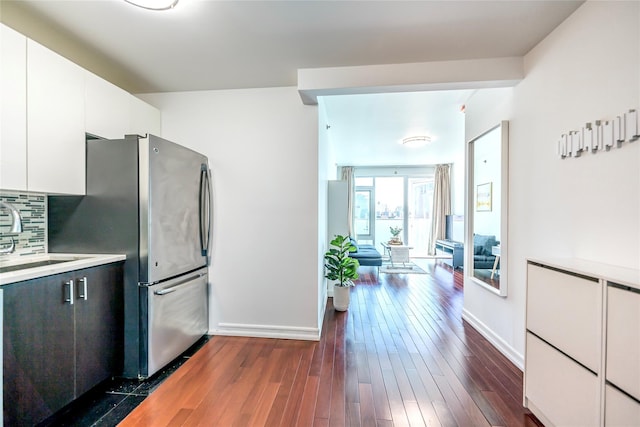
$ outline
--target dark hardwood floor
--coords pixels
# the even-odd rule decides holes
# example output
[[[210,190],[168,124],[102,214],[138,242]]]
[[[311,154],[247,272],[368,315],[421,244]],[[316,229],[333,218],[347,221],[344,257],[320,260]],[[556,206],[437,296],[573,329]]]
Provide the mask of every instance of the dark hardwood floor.
[[[471,327],[461,320],[463,294],[461,274],[443,265],[430,263],[426,267],[429,274],[376,274],[374,270],[361,269],[361,278],[351,292],[351,306],[347,312],[335,312],[329,299],[320,342],[234,337],[213,337],[135,409],[120,425],[125,426],[392,426],[536,426],[541,425],[522,406],[522,372],[497,351]]]

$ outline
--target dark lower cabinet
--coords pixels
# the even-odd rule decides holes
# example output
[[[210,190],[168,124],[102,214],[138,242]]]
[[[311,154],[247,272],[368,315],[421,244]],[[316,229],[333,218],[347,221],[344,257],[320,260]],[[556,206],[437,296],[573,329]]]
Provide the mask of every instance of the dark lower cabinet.
[[[120,375],[122,371],[123,355],[123,312],[123,279],[122,264],[105,268],[89,269],[85,271],[86,275],[80,278],[79,291],[84,291],[84,285],[83,278],[86,277],[87,298],[79,297],[79,302],[75,305],[76,325],[76,396],[83,394],[99,383],[115,374]],[[114,284],[118,285],[115,290]]]
[[[45,419],[99,383],[113,375],[120,373],[122,368],[123,310],[122,263],[115,263],[44,277],[3,286],[3,401],[5,426],[34,425]]]
[[[3,287],[4,308],[3,329],[3,388],[4,426],[23,426],[35,424],[72,400],[74,396],[74,337],[73,333],[74,309],[72,305],[63,302],[63,285],[60,274],[35,280],[31,280]]]

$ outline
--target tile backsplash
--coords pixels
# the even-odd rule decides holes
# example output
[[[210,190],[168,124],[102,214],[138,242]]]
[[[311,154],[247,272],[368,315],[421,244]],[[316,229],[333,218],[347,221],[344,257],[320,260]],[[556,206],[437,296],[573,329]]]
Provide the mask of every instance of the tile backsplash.
[[[10,254],[0,255],[4,259],[11,257],[29,255],[40,253],[46,253],[47,237],[47,199],[46,194],[2,192],[0,194],[0,200],[12,204],[20,213],[22,219],[23,233],[10,233],[11,217],[5,209],[0,209],[0,247],[4,248],[10,245],[12,237],[15,241],[16,245],[15,251]]]

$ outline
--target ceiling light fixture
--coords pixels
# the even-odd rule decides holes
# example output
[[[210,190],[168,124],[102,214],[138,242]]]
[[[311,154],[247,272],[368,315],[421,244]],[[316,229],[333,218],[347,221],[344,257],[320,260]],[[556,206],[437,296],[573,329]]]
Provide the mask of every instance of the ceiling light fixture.
[[[431,137],[429,136],[411,136],[413,137],[409,137],[402,139],[400,143],[404,146],[411,147],[418,147],[423,146],[431,142]]]
[[[174,8],[177,4],[179,0],[124,0],[128,3],[149,10],[154,10],[158,11],[167,10]]]

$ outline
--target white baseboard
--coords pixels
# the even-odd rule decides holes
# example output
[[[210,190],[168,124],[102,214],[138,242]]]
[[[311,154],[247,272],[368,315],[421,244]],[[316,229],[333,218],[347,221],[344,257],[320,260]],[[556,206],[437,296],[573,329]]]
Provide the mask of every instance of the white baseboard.
[[[318,325],[319,331],[321,331],[323,326],[324,318],[325,316],[328,299],[327,293],[325,293],[324,296],[320,309],[318,321]]]
[[[292,339],[299,340],[320,341],[320,331],[318,328],[298,327],[293,327],[274,325],[243,324],[229,323],[219,323],[217,327],[209,331],[211,335],[234,336],[265,338]]]
[[[499,351],[521,370],[524,371],[524,356],[518,352],[516,350],[482,322],[466,310],[463,308],[462,318],[466,321],[484,337]]]

